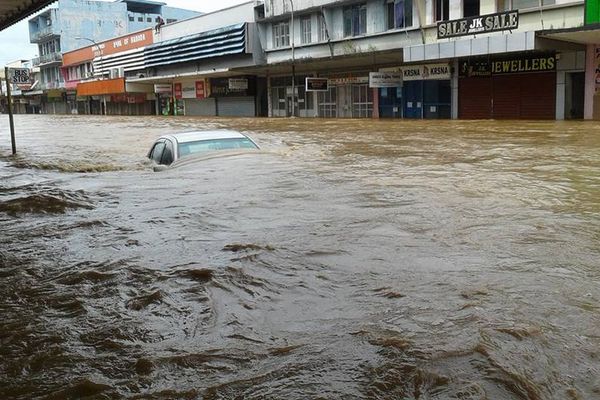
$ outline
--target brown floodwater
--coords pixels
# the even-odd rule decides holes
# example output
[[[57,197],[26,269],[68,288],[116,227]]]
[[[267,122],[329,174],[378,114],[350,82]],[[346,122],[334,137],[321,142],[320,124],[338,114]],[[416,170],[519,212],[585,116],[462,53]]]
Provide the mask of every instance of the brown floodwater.
[[[180,118],[76,116],[16,116],[18,157],[11,157],[7,117],[0,118],[0,399],[561,399],[600,399],[600,124],[583,122],[410,121]],[[153,140],[161,134],[186,130],[224,127],[242,130],[256,140],[264,151],[235,157],[212,158],[155,174],[144,157]]]

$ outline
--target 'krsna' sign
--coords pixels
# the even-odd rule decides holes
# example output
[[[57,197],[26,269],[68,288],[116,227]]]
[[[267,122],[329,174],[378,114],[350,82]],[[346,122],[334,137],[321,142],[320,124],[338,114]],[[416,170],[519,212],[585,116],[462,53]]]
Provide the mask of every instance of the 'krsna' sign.
[[[470,17],[456,20],[438,22],[437,27],[437,35],[438,39],[492,32],[517,29],[519,24],[519,15],[518,10],[511,11],[479,16]]]

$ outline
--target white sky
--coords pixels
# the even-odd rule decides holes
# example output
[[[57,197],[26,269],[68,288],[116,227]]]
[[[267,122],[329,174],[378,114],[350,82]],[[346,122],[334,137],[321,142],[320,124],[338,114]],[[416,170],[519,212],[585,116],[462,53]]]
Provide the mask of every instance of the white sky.
[[[20,59],[31,59],[38,55],[37,46],[29,43],[29,34],[27,21],[30,17],[0,32],[0,67],[12,61]],[[169,6],[183,8],[205,12],[210,12],[248,1],[249,0],[160,0]],[[55,3],[52,7],[57,7]]]

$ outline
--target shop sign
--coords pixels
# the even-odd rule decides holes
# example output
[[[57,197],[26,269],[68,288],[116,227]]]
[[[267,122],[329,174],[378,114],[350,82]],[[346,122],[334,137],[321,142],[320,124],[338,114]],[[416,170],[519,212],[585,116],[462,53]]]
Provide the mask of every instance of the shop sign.
[[[174,86],[174,95],[176,99],[181,99],[182,97],[182,84],[180,83],[175,83]]]
[[[185,82],[180,85],[182,85],[181,92],[181,98],[188,99],[195,99],[196,97],[196,90],[195,83],[193,82]]]
[[[61,98],[63,92],[59,89],[49,89],[46,94],[48,98]]]
[[[329,85],[339,85],[360,84],[364,84],[369,82],[369,77],[367,76],[361,76],[359,77],[350,77],[330,78],[329,81]]]
[[[402,86],[402,72],[370,72],[369,75],[369,87],[373,88],[377,88],[398,87]]]
[[[516,73],[543,72],[556,71],[556,59],[555,54],[528,54],[517,57],[487,58],[478,58],[459,61],[459,76],[464,77],[480,77]]]
[[[305,77],[305,91],[309,92],[328,91],[329,89],[329,85],[328,87],[329,79],[325,78]]]
[[[404,81],[425,80],[449,80],[451,76],[450,68],[449,64],[440,63],[442,64],[413,65],[415,66],[405,66],[401,68],[402,72],[402,78]]]
[[[146,94],[136,94],[138,93],[131,94],[124,93],[118,94],[110,95],[110,102],[118,103],[122,103],[137,104],[144,103],[146,100]]]
[[[255,92],[255,81],[246,78],[242,79],[228,78],[210,78],[210,94],[214,97],[228,97],[249,96],[253,96]],[[230,84],[231,80],[234,83]],[[241,82],[243,79],[244,83]]]
[[[230,78],[228,81],[228,86],[229,90],[247,90],[248,88],[248,79],[242,78]]]
[[[154,93],[161,94],[171,94],[172,92],[172,85],[170,84],[154,84]]]
[[[195,97],[198,99],[203,99],[206,97],[205,88],[205,82],[203,81],[196,81],[195,84]]]
[[[519,24],[519,13],[517,9],[510,11],[486,15],[469,17],[455,20],[441,21],[437,23],[437,38],[439,39],[494,32],[517,29]]]

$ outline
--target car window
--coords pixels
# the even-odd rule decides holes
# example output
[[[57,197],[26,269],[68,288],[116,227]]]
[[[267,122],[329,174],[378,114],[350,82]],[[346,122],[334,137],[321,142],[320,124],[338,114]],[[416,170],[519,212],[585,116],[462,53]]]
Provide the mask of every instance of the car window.
[[[179,153],[181,157],[190,154],[219,150],[225,150],[249,148],[257,149],[258,148],[249,138],[229,138],[227,139],[215,139],[181,143],[179,145]]]
[[[165,143],[165,146],[160,164],[166,165],[170,165],[174,160],[174,151],[172,142],[168,139]]]
[[[151,153],[151,154],[150,158],[157,163],[161,164],[160,163],[165,145],[165,141],[161,141],[156,143]]]

